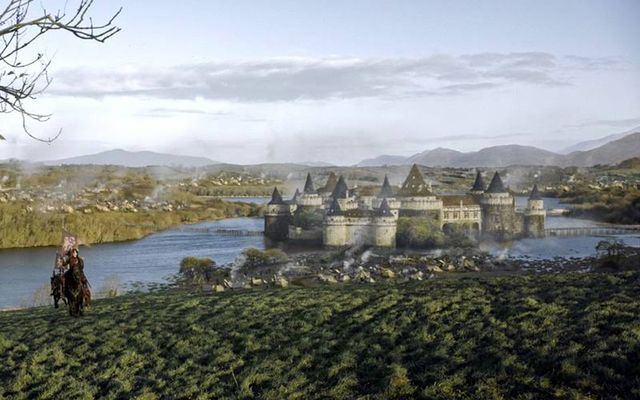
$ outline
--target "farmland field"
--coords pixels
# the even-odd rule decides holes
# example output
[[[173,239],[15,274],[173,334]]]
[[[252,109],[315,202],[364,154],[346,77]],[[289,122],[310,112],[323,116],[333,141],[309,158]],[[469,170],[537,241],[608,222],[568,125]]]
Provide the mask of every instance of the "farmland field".
[[[351,285],[313,288],[265,289],[207,294],[168,290],[95,301],[93,309],[80,319],[70,319],[62,309],[40,308],[0,313],[0,398],[99,398],[324,399],[439,399],[640,398],[640,272],[627,272],[615,274],[575,274],[448,279],[402,284]]]

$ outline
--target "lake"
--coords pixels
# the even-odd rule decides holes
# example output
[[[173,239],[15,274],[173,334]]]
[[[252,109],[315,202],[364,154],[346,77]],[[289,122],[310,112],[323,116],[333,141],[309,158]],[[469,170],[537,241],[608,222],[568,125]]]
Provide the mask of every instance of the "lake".
[[[220,264],[233,262],[243,249],[250,247],[264,249],[265,243],[261,236],[228,236],[215,231],[219,229],[235,229],[253,231],[263,230],[263,220],[259,218],[234,218],[224,220],[207,222],[171,229],[153,234],[140,240],[81,247],[80,251],[86,266],[85,270],[95,292],[100,290],[104,283],[114,277],[126,286],[134,282],[155,283],[166,282],[166,278],[178,271],[180,261],[186,256],[208,257]],[[56,249],[52,247],[0,250],[0,309],[29,304],[33,293],[44,285],[48,285],[53,265]],[[528,256],[533,258],[576,257],[593,255],[595,245],[602,237],[593,236],[560,238],[524,239],[505,244],[483,245],[486,250],[494,254],[516,257]],[[564,217],[547,217],[547,227],[596,226],[596,222]],[[619,235],[628,245],[639,246],[640,240],[637,235]],[[264,203],[269,198],[234,198],[228,200]],[[559,207],[557,199],[545,199],[547,208]],[[518,198],[518,207],[522,206],[527,199]]]

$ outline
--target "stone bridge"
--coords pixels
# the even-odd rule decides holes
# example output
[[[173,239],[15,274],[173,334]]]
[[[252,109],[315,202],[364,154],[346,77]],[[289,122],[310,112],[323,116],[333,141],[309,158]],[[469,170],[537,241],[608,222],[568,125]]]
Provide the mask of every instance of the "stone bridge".
[[[559,228],[549,228],[545,229],[545,234],[547,237],[554,236],[585,236],[608,235],[623,234],[636,233],[640,233],[640,225],[607,225],[603,226],[583,227]]]

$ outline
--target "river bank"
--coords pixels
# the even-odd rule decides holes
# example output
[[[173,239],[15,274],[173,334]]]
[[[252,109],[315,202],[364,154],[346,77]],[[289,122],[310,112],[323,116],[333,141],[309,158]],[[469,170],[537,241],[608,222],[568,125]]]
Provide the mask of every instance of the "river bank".
[[[21,208],[3,207],[0,213],[0,249],[45,247],[60,245],[61,231],[64,229],[77,235],[81,243],[85,245],[120,242],[141,239],[151,234],[181,225],[229,218],[259,216],[260,207],[247,201],[237,202],[230,202],[219,199],[205,208],[190,210],[176,210],[170,211],[160,210],[133,212],[75,213],[50,213],[26,212]]]

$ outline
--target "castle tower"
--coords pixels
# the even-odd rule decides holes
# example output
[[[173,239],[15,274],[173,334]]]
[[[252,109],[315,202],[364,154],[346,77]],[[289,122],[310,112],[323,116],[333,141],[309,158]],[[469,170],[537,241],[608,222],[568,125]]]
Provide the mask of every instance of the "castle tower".
[[[485,192],[485,184],[481,173],[478,169],[474,183],[469,193],[476,196],[481,195]]]
[[[430,190],[430,186],[425,182],[424,178],[417,165],[413,164],[409,174],[397,194],[400,204],[399,216],[404,216],[411,217],[415,216],[432,218],[438,221],[442,221],[442,211],[443,205],[442,200],[438,199]]]
[[[482,233],[500,240],[504,240],[511,239],[517,231],[516,226],[515,200],[505,188],[499,173],[496,171],[486,191],[481,195],[480,202],[482,210]]]
[[[306,194],[315,193],[315,191],[312,179],[310,173],[308,173],[306,179],[303,191]]]
[[[546,213],[543,200],[536,183],[533,188],[529,197],[526,208],[524,212],[524,234],[528,237],[544,237],[544,234]]]
[[[345,180],[342,174],[338,179],[338,180],[334,189],[331,195],[332,202],[333,204],[333,200],[337,200],[339,204],[341,209],[345,211],[357,208],[357,203],[354,198],[350,195],[350,191]]]
[[[264,215],[264,228],[265,236],[272,240],[279,241],[287,239],[288,233],[288,226],[291,221],[291,205],[285,203],[276,186],[273,191],[271,200],[267,205]]]
[[[316,193],[310,173],[308,173],[306,179],[302,195],[298,197],[297,202],[299,206],[299,210],[306,209],[321,209],[323,205],[323,200],[321,196]]]
[[[374,245],[381,247],[395,247],[396,243],[396,235],[397,227],[396,218],[385,197],[380,206],[376,211],[372,223],[374,232],[373,233]]]
[[[327,246],[345,246],[347,243],[347,232],[346,219],[341,208],[338,198],[334,198],[326,213],[324,221],[323,238],[323,244]]]
[[[328,175],[327,181],[324,187],[318,189],[318,194],[325,200],[329,199],[334,190],[337,183],[337,177],[335,173],[334,172],[330,172],[329,177]]]
[[[373,203],[374,207],[379,208],[381,207],[384,200],[388,203],[388,206],[391,210],[393,215],[397,219],[399,215],[399,210],[401,205],[400,201],[396,199],[394,191],[388,179],[386,174],[384,178],[383,184],[374,202]]]

